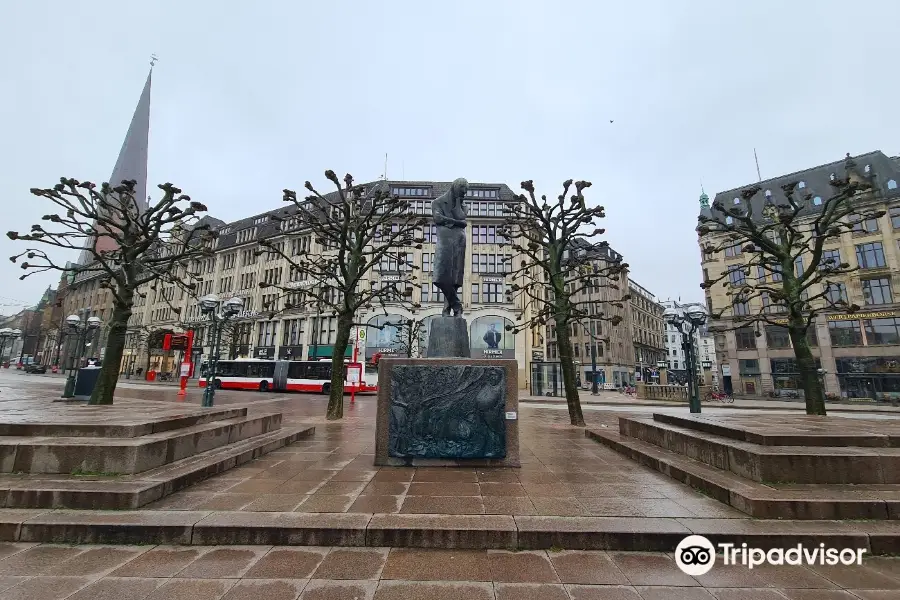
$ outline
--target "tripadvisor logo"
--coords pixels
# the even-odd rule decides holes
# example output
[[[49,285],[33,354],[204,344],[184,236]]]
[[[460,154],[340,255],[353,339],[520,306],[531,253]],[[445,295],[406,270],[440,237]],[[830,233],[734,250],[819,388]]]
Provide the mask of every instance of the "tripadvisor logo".
[[[860,548],[826,548],[824,542],[814,547],[805,547],[801,544],[788,548],[773,548],[768,550],[750,547],[745,542],[738,546],[732,543],[719,543],[716,547],[705,536],[691,535],[683,539],[676,548],[675,555],[676,564],[685,573],[692,576],[707,574],[715,564],[717,548],[724,565],[742,565],[752,569],[763,564],[776,565],[855,565],[862,565],[862,555],[868,550]]]

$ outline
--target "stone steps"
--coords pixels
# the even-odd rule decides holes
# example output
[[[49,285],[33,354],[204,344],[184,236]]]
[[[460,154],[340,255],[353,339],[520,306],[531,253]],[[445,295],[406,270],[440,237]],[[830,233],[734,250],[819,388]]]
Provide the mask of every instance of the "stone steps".
[[[137,437],[222,420],[247,416],[248,408],[224,408],[206,409],[188,414],[171,414],[153,417],[144,416],[127,422],[116,421],[111,423],[104,417],[111,409],[106,406],[80,406],[77,413],[67,412],[65,422],[46,420],[38,421],[28,416],[16,418],[16,414],[4,414],[4,422],[0,423],[0,436],[47,437],[105,437],[122,438]]]
[[[210,450],[280,429],[282,417],[280,413],[246,416],[246,408],[239,411],[220,411],[204,419],[204,414],[164,421],[161,430],[137,436],[119,437],[102,437],[12,436],[0,437],[0,473],[96,474],[112,474],[119,475],[141,473]]]
[[[288,545],[381,546],[456,549],[569,549],[651,551],[673,551],[681,539],[690,534],[704,535],[715,543],[746,544],[764,549],[790,547],[795,545],[864,548],[872,555],[900,553],[900,521],[846,523],[781,520],[590,517],[548,517],[497,515],[421,515],[354,513],[292,513],[182,511],[79,511],[1,510],[0,515],[0,541],[84,544],[103,544]]]
[[[847,488],[835,489],[829,485],[796,485],[789,489],[782,489],[762,484],[646,441],[629,437],[613,430],[587,428],[585,432],[586,436],[636,461],[756,518],[765,519],[821,520],[838,519],[874,519],[879,520],[900,519],[900,486],[880,485],[878,490],[868,486],[864,489]]]
[[[654,413],[653,421],[678,426],[735,440],[767,446],[777,446],[884,447],[900,448],[900,425],[894,424],[889,427],[885,421],[879,423],[882,427],[876,428],[862,420],[848,419],[838,428],[834,427],[834,418],[803,415],[798,422],[797,415],[785,420],[783,425],[768,423],[751,427],[743,426],[741,421],[753,421],[752,417],[732,417],[717,415],[710,417],[703,415],[685,415],[661,413]]]
[[[900,448],[888,447],[809,446],[805,445],[768,445],[735,439],[737,432],[710,424],[707,428],[703,421],[656,414],[653,419],[632,417],[619,419],[619,432],[627,437],[644,441],[711,466],[757,482],[808,484],[900,484]],[[794,442],[803,441],[794,435]],[[829,436],[831,440],[842,436]],[[788,441],[780,437],[778,441]]]
[[[135,509],[217,474],[313,434],[315,427],[296,427],[269,431],[204,451],[135,475],[120,477],[81,477],[44,474],[19,476],[13,475],[0,475],[0,498],[4,507],[11,508],[70,508],[100,510],[118,510]],[[280,426],[280,414],[277,420]]]

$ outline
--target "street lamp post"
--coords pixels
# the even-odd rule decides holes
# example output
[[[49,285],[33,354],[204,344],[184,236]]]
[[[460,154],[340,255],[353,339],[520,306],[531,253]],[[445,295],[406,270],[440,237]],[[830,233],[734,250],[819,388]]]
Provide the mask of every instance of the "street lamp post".
[[[200,299],[199,303],[202,312],[208,315],[213,339],[213,352],[210,358],[207,370],[206,383],[202,403],[202,407],[210,407],[214,406],[215,384],[215,377],[219,358],[222,327],[226,321],[239,313],[243,307],[243,302],[240,298],[234,297],[222,303],[221,312],[217,312],[220,300],[216,294],[210,294]]]
[[[664,312],[664,318],[667,323],[675,327],[682,335],[682,347],[685,352],[688,370],[688,388],[690,413],[701,413],[701,408],[697,375],[697,362],[694,350],[693,340],[697,329],[707,321],[707,313],[703,306],[696,304],[685,306],[682,311],[675,307],[667,308]]]
[[[77,314],[73,314],[66,317],[65,322],[70,331],[76,334],[76,352],[75,360],[70,362],[67,378],[62,397],[67,398],[73,397],[76,383],[76,375],[75,362],[80,363],[83,356],[85,342],[88,331],[94,332],[103,325],[101,319],[95,316],[91,317],[84,321]]]
[[[4,352],[7,340],[14,340],[20,336],[21,331],[17,329],[8,328],[0,329],[0,363],[4,362],[3,361],[3,352]]]

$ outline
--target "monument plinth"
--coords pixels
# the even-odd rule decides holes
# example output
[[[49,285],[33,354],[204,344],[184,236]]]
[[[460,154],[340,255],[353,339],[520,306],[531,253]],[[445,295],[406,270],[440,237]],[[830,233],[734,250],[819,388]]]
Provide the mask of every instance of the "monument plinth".
[[[513,359],[436,358],[408,359],[382,359],[379,363],[378,402],[375,465],[383,466],[519,466],[517,361]]]
[[[377,431],[375,465],[440,466],[519,466],[517,360],[470,359],[468,325],[462,317],[463,307],[458,293],[464,279],[466,247],[466,215],[464,201],[468,187],[466,179],[456,179],[448,191],[433,201],[432,210],[437,236],[432,281],[441,291],[445,299],[442,315],[432,319],[428,342],[428,359],[382,359],[379,364]]]

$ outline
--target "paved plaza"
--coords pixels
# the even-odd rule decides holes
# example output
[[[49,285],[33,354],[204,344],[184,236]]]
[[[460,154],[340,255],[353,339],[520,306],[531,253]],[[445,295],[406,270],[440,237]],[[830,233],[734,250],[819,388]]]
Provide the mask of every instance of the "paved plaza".
[[[821,536],[841,547],[867,543],[874,532],[895,545],[900,537],[898,522],[801,522],[756,520],[586,438],[582,429],[570,427],[565,407],[541,404],[521,405],[521,469],[379,468],[373,466],[375,396],[361,396],[346,406],[344,421],[335,423],[324,420],[325,397],[220,391],[217,408],[248,407],[251,411],[282,412],[286,426],[315,425],[316,434],[136,510],[97,513],[96,523],[133,521],[159,527],[176,522],[180,536],[167,542],[187,545],[156,546],[152,537],[143,545],[116,546],[0,543],[0,600],[83,598],[95,600],[259,598],[348,599],[496,599],[647,600],[900,599],[900,560],[873,556],[861,567],[716,567],[708,574],[693,578],[679,571],[671,553],[576,550],[580,531],[590,529],[601,543],[642,538],[642,533],[665,532],[665,543],[692,533],[725,533],[759,541],[768,536]],[[268,539],[258,523],[294,522],[288,517],[361,520],[363,529],[356,547],[329,547],[339,542],[289,547],[263,541],[249,546],[240,532],[257,527],[263,540]],[[507,551],[498,543],[478,550],[401,547],[402,530],[417,519],[459,529],[499,523],[525,551]],[[16,411],[27,421],[29,402],[55,412],[61,379],[0,372],[0,410]],[[130,406],[170,415],[200,404],[200,391],[192,387],[185,403],[179,405],[175,387],[123,382],[116,397],[123,400],[109,412],[127,420]],[[6,511],[0,513],[24,533],[29,521],[42,523],[29,529],[54,535],[71,527],[68,520],[78,511]],[[590,428],[617,429],[618,416],[659,410],[638,405],[589,406],[585,412]],[[873,416],[859,407],[849,407],[845,417]],[[716,408],[706,412],[740,414],[733,408]],[[767,414],[787,414],[775,406]],[[428,545],[428,538],[417,538],[417,545]],[[887,409],[879,417],[894,419]]]
[[[383,548],[279,547],[265,546],[197,547],[157,546],[73,546],[17,544],[0,544],[0,600],[292,600],[567,600],[893,600],[900,597],[900,560],[874,557],[860,567],[717,567],[704,576],[692,577],[680,572],[670,554],[570,551],[474,551]]]

